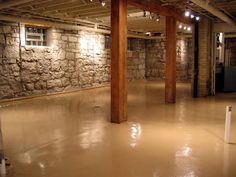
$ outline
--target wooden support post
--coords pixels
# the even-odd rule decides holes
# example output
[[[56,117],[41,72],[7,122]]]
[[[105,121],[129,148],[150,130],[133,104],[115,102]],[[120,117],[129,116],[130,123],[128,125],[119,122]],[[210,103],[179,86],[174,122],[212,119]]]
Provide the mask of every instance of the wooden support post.
[[[116,123],[120,123],[127,120],[127,0],[112,0],[111,3],[111,122]]]
[[[198,83],[199,67],[199,26],[198,22],[195,22],[193,35],[194,47],[194,69],[193,86],[193,98],[197,98],[198,96]]]
[[[175,103],[176,101],[176,19],[173,17],[167,16],[166,19],[166,59],[165,82],[165,102],[168,103]]]

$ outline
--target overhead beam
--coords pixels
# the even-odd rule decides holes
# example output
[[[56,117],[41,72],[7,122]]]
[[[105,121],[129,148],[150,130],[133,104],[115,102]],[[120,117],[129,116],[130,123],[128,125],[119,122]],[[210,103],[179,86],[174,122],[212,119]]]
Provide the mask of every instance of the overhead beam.
[[[225,22],[231,25],[236,25],[236,22],[229,17],[224,13],[219,10],[211,5],[206,1],[202,0],[191,0],[193,3],[204,9],[220,19]]]
[[[173,17],[177,20],[183,23],[190,24],[191,24],[191,20],[187,18],[184,17],[183,12],[179,11],[179,10],[172,6],[162,6],[160,2],[152,0],[147,1],[139,0],[128,0],[128,3],[133,6],[137,7],[143,10],[149,11],[154,13],[158,13],[160,15],[165,16],[169,16]]]
[[[92,31],[105,34],[110,34],[110,30],[98,29],[93,28],[84,26],[71,25],[57,22],[50,22],[43,20],[37,20],[30,18],[31,19],[25,18],[17,17],[10,16],[0,15],[0,20],[7,21],[16,22],[20,22],[25,23],[45,26],[49,27],[53,27],[61,29],[72,30],[83,30]],[[149,36],[140,34],[128,33],[128,38],[136,38],[153,40],[155,39],[159,39],[166,38],[163,36]],[[180,35],[176,37],[179,38],[189,38],[192,36],[190,35]]]
[[[111,0],[111,57],[111,122],[116,123],[120,123],[127,120],[127,0]]]
[[[1,2],[0,5],[0,10],[7,8],[8,8],[19,5],[33,1],[34,0],[11,0],[9,1]]]
[[[173,17],[167,16],[166,19],[166,61],[165,66],[166,64],[165,75],[165,102],[168,103],[175,103],[176,101],[176,19]]]

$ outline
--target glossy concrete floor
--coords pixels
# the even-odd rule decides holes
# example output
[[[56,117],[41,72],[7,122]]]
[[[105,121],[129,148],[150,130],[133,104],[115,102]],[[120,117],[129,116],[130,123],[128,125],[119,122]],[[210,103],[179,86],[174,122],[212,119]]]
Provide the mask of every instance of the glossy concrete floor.
[[[143,82],[132,82],[129,87],[129,121],[119,125],[109,123],[110,114],[109,110],[110,106],[109,87],[89,90],[56,96],[44,97],[2,104],[0,112],[5,150],[12,164],[8,171],[8,176],[13,177],[136,177],[236,177],[236,144],[227,144],[223,143],[224,130],[225,108],[227,104],[236,107],[236,93],[220,94],[215,97],[192,99],[190,95],[190,84],[178,84],[177,91],[177,103],[173,105],[164,105],[164,87],[162,83],[141,81]],[[232,142],[236,142],[236,126],[233,124]],[[233,110],[233,118],[236,118],[236,111]]]

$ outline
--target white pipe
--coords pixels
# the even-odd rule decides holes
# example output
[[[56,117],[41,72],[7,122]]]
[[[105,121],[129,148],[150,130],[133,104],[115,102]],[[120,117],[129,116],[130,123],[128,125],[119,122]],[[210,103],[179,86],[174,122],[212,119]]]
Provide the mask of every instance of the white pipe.
[[[226,113],[225,128],[225,134],[224,139],[226,143],[230,143],[231,128],[231,120],[232,106],[227,106],[226,109]]]
[[[49,27],[53,27],[61,29],[74,30],[82,30],[91,31],[104,34],[110,34],[110,30],[98,29],[89,27],[74,25],[60,23],[47,21],[41,20],[32,19],[24,18],[17,18],[12,16],[0,15],[0,20],[15,22],[19,22],[28,24],[41,25]],[[132,38],[149,39],[157,39],[166,38],[163,36],[148,36],[136,34],[129,33],[131,34],[128,34],[128,37]],[[177,38],[188,38],[193,37],[190,35],[179,35],[181,36],[177,36]]]
[[[0,169],[1,169],[0,173],[1,177],[5,177],[6,175],[6,165],[4,157],[1,161],[1,168]]]
[[[77,30],[82,30],[93,31],[95,32],[109,34],[110,32],[111,31],[107,30],[91,28],[83,26],[73,25],[61,23],[59,23],[47,21],[35,19],[23,18],[18,18],[10,16],[2,15],[0,15],[0,20],[10,21],[17,22],[28,23],[46,26],[51,27],[59,28],[60,29]]]
[[[201,0],[191,0],[193,3],[206,10],[223,21],[227,23],[232,25],[236,25],[235,21],[234,21],[230,18],[224,13],[219,10],[206,2],[207,1]]]

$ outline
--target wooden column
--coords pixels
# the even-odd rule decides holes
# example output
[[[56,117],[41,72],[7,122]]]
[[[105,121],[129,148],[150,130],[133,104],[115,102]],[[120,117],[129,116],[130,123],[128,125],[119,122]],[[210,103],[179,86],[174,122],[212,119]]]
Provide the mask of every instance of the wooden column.
[[[166,59],[165,82],[165,102],[168,103],[175,103],[176,101],[176,19],[173,17],[167,16],[166,19]]]
[[[112,0],[111,3],[111,122],[116,123],[120,123],[127,120],[127,0]]]
[[[196,98],[198,97],[198,81],[199,65],[199,26],[198,22],[195,22],[193,35],[194,47],[194,69],[193,86],[193,97]]]

